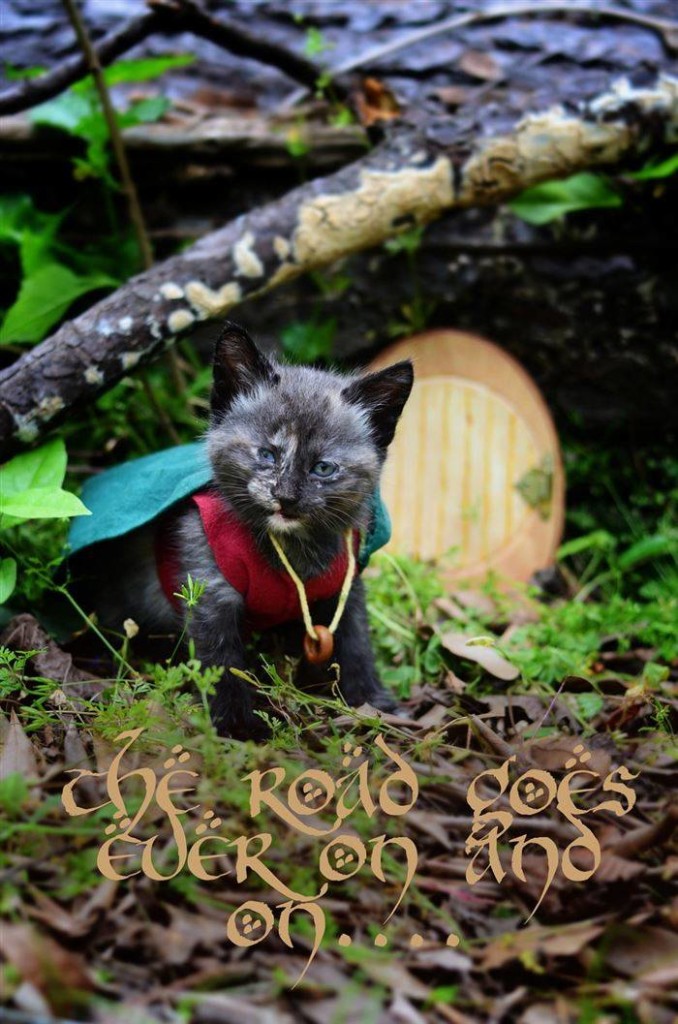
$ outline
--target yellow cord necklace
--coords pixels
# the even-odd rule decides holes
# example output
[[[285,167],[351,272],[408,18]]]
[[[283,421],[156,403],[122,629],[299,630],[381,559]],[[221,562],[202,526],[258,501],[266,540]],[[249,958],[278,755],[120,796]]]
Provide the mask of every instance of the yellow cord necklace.
[[[356,562],[353,539],[353,529],[348,529],[345,535],[348,563],[346,575],[343,582],[335,612],[329,627],[313,624],[304,584],[292,566],[277,538],[271,532],[268,536],[284,567],[290,576],[298,592],[306,634],[304,638],[304,652],[307,660],[313,663],[324,663],[331,657],[334,647],[333,635],[336,631],[347,602],[356,567]]]

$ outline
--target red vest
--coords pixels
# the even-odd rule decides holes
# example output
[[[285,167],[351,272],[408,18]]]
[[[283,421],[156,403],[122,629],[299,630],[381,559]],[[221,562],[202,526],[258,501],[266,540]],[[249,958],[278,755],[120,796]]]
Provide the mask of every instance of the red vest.
[[[240,521],[222,498],[212,490],[193,494],[192,499],[198,508],[207,540],[218,567],[224,577],[244,598],[246,623],[251,628],[260,630],[303,618],[296,587],[286,570],[273,568],[260,552],[249,529]],[[177,552],[173,550],[166,526],[158,530],[156,541],[156,559],[159,577],[165,595],[175,608],[182,607],[175,595],[181,583]],[[309,604],[339,595],[348,567],[347,551],[344,546],[325,572],[304,582]],[[354,532],[357,555],[360,541],[359,531]]]

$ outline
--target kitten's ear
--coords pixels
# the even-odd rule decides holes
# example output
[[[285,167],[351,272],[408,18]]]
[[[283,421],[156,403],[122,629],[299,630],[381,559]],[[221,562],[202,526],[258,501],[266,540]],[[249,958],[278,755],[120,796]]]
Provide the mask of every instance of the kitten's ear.
[[[363,408],[368,412],[375,442],[380,449],[385,450],[392,441],[398,420],[412,389],[414,375],[411,361],[405,360],[384,369],[355,380],[345,388],[342,394],[347,401]]]
[[[226,412],[238,394],[252,390],[259,382],[275,383],[278,378],[271,363],[256,347],[246,330],[233,323],[226,322],[216,343],[213,364],[213,386],[211,396],[211,408],[213,417],[218,418]]]

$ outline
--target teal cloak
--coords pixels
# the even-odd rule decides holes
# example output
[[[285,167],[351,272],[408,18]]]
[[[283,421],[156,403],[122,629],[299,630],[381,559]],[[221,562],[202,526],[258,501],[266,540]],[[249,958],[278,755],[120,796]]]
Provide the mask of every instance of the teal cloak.
[[[74,554],[94,544],[121,536],[154,520],[181,500],[206,487],[212,482],[212,472],[203,440],[157,452],[122,464],[89,479],[84,486],[81,497],[92,515],[76,517],[72,522],[68,538],[69,554]],[[359,565],[362,570],[373,553],[387,543],[392,532],[388,513],[377,490],[373,495],[370,525],[363,537],[359,557]]]

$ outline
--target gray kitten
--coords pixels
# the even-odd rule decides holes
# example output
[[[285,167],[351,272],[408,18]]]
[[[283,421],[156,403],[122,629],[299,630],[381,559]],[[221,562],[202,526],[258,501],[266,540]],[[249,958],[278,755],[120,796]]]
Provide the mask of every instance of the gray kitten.
[[[348,528],[363,529],[368,525],[372,495],[377,487],[386,452],[413,383],[413,367],[408,360],[373,374],[348,376],[316,368],[282,365],[262,355],[242,328],[227,322],[215,348],[210,424],[206,437],[216,490],[253,540],[257,550],[275,571],[283,568],[268,534],[275,534],[302,581],[323,575],[341,554]],[[207,538],[199,509],[190,499],[173,511],[169,529],[180,579],[204,580],[207,589],[190,615],[188,631],[202,665],[223,666],[226,670],[212,700],[211,714],[219,734],[259,739],[268,733],[264,721],[254,713],[252,688],[228,669],[246,669],[246,620],[243,596],[221,573]],[[98,568],[88,561],[88,571],[108,580],[105,594],[98,593],[97,610],[103,623],[119,626],[123,618],[131,617],[147,630],[172,630],[181,625],[181,610],[169,603],[157,575],[154,524],[117,542],[109,542],[98,556]],[[332,662],[339,664],[339,685],[346,700],[354,706],[366,702],[388,711],[396,706],[378,678],[370,645],[363,584],[356,574],[334,638]],[[327,669],[301,661],[298,683],[312,687],[328,679]],[[336,608],[337,596],[311,604],[312,622],[328,625]],[[297,626],[297,654],[302,629]]]

